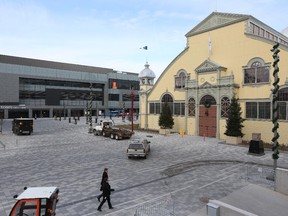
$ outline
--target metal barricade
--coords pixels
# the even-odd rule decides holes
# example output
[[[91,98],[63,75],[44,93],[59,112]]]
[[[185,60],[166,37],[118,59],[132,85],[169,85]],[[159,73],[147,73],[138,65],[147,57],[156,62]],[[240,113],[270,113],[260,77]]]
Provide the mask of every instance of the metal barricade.
[[[154,200],[152,201],[139,206],[136,210],[134,216],[175,216],[174,211],[174,202],[171,196],[170,195],[156,200]]]
[[[246,163],[245,165],[244,163],[240,170],[242,178],[243,179],[248,182],[251,183],[259,185],[261,185],[268,188],[273,189],[275,184],[275,181],[270,181],[272,180],[268,178],[274,173],[273,167],[259,164],[252,164]]]

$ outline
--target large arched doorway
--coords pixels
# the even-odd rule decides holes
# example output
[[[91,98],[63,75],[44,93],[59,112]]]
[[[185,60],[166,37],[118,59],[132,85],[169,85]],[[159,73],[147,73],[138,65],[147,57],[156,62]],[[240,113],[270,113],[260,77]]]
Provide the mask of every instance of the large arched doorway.
[[[217,109],[216,102],[215,98],[210,95],[206,95],[201,98],[199,108],[199,136],[210,137],[216,137],[217,125]]]

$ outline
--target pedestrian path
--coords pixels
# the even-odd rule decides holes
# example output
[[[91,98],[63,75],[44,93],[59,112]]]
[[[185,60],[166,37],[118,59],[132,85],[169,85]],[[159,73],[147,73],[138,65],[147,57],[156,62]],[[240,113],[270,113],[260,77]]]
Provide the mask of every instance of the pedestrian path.
[[[11,133],[11,120],[4,120],[3,131],[0,137],[1,142],[6,145],[5,149],[0,147],[0,204],[0,210],[1,216],[8,216],[9,210],[14,203],[13,195],[22,191],[24,186],[56,186],[60,188],[59,202],[57,212],[58,216],[69,216],[110,215],[121,216],[134,215],[136,211],[151,209],[156,206],[161,209],[161,203],[168,201],[169,209],[178,216],[186,216],[205,207],[207,199],[214,199],[219,200],[240,189],[250,184],[255,184],[268,189],[273,188],[273,182],[267,181],[265,177],[271,172],[273,162],[270,151],[266,151],[265,155],[258,157],[247,154],[247,147],[222,144],[216,139],[191,136],[175,134],[165,136],[135,131],[134,137],[145,138],[151,140],[151,152],[146,160],[128,159],[125,153],[129,140],[115,140],[94,135],[88,133],[89,126],[84,118],[80,118],[77,124],[69,123],[68,120],[42,119],[38,118],[34,123],[34,133],[30,136],[16,136]],[[102,212],[97,212],[98,202],[96,196],[100,193],[99,188],[103,167],[109,167],[110,184],[116,190],[112,194],[111,199],[114,209],[110,210],[104,204]],[[288,161],[287,154],[281,152],[277,165],[287,168]],[[114,118],[115,124],[123,124],[122,118]],[[125,120],[124,124],[131,124],[131,122]]]

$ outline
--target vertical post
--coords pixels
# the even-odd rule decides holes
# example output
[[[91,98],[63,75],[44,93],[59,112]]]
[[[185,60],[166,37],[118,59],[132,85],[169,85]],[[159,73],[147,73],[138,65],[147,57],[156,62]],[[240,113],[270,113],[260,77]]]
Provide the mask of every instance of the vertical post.
[[[125,102],[123,102],[123,110],[122,117],[122,121],[125,122]]]
[[[185,110],[185,127],[184,129],[186,134],[188,134],[188,125],[189,109],[189,102],[188,87],[188,75],[186,75],[186,90],[185,105],[186,103]]]
[[[66,113],[65,100],[63,104],[64,112],[64,120],[66,120]]]
[[[274,69],[273,73],[274,81],[273,83],[274,89],[272,89],[273,99],[272,98],[273,110],[273,116],[272,120],[273,124],[272,133],[273,131],[273,136],[272,140],[273,144],[272,150],[273,152],[272,157],[274,161],[273,165],[274,171],[274,177],[273,175],[274,180],[276,179],[276,175],[277,161],[279,153],[278,148],[279,147],[278,140],[279,136],[278,131],[279,126],[278,121],[279,116],[278,115],[278,111],[279,107],[278,103],[279,81],[280,80],[278,76],[279,69],[278,66],[279,58],[278,53],[281,51],[277,48],[279,47],[279,43],[276,43],[271,50],[272,53],[273,51],[273,58],[274,60],[273,65]]]
[[[92,133],[93,132],[92,123],[92,108],[93,96],[92,87],[92,83],[90,83],[90,88],[89,86],[90,90],[90,96],[89,100],[90,98],[89,105],[89,110],[88,112],[89,116],[89,128],[88,133]]]
[[[3,120],[4,119],[0,118],[0,131],[2,135],[2,130]]]
[[[86,117],[86,124],[88,124],[88,101],[86,101],[85,115]]]
[[[135,97],[133,90],[132,91],[132,92],[130,96],[131,96],[131,128],[132,132],[134,129],[134,125],[133,121],[134,117],[134,95]]]

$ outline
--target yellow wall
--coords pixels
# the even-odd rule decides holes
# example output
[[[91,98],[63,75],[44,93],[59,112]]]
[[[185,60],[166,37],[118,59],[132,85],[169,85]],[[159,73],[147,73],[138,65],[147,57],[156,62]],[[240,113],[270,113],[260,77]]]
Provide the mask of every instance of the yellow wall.
[[[226,72],[222,71],[220,76],[227,76],[233,73],[234,77],[234,81],[240,87],[237,91],[237,95],[241,104],[243,116],[245,119],[245,101],[250,100],[257,100],[262,99],[266,101],[271,101],[271,90],[273,87],[273,66],[272,68],[273,59],[271,49],[274,44],[263,39],[256,40],[256,39],[244,34],[246,27],[246,21],[241,22],[189,37],[188,40],[189,48],[178,56],[163,73],[154,86],[151,93],[148,97],[148,101],[159,101],[162,95],[166,93],[170,93],[175,101],[180,100],[185,100],[186,95],[185,91],[174,90],[174,85],[175,76],[179,70],[185,70],[190,76],[190,80],[195,80],[196,76],[195,69],[209,57],[208,48],[208,38],[210,37],[212,45],[212,50],[210,54],[210,60],[226,68]],[[244,78],[243,67],[247,65],[250,60],[256,57],[263,59],[265,63],[271,63],[270,78],[270,83],[257,85],[244,85]],[[248,120],[244,122],[245,126],[243,130],[244,135],[243,140],[250,140],[252,137],[252,131],[256,133],[261,131],[263,142],[270,143],[273,135],[271,131],[273,126],[271,120]],[[288,78],[288,48],[284,48],[280,45],[280,61],[279,66],[280,70],[279,74],[280,80],[279,86],[283,86]],[[198,79],[200,85],[207,81],[212,84],[216,84],[217,80],[217,74],[209,73],[200,73]],[[288,144],[288,133],[285,127],[288,128],[288,122],[281,122],[279,131],[280,135],[279,143],[283,143]],[[199,127],[195,123],[195,118],[188,118],[187,123],[188,134],[195,135],[195,127]],[[178,131],[184,127],[185,122],[183,117],[174,117],[175,124],[173,130]],[[158,121],[159,115],[151,115],[149,118],[149,128],[158,129]],[[221,118],[219,125],[220,139],[225,139],[225,130],[226,120]]]
[[[206,82],[210,82],[208,83],[213,84],[215,85],[217,82],[217,77],[216,73],[212,73],[214,74],[207,74],[199,75],[198,78],[198,85],[202,85]]]
[[[174,121],[174,125],[172,131],[175,132],[180,132],[180,130],[185,130],[185,118],[181,117],[174,117],[176,116],[173,117]]]
[[[148,128],[151,129],[158,130],[159,128],[158,124],[159,116],[160,115],[149,115],[148,118]]]
[[[192,117],[188,118],[188,121],[187,124],[188,122],[187,131],[188,129],[187,134],[190,135],[195,135],[195,118],[190,118]]]

